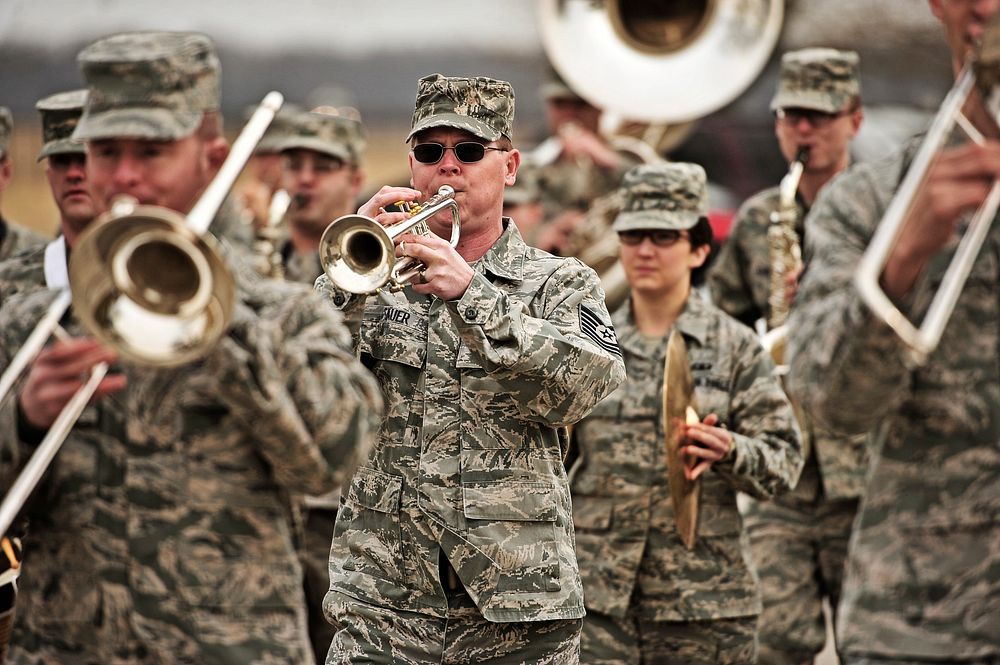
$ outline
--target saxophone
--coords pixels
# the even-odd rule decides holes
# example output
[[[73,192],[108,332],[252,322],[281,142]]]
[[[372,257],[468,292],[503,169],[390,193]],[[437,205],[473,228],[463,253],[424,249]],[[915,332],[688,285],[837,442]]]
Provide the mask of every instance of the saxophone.
[[[286,190],[280,189],[274,193],[269,204],[266,225],[255,229],[255,237],[253,243],[254,257],[254,264],[257,271],[262,276],[274,279],[284,279],[284,273],[283,262],[280,250],[282,232],[279,226],[291,204],[292,198]]]
[[[787,174],[783,177],[779,186],[779,207],[771,213],[767,236],[769,252],[770,276],[768,303],[767,332],[760,341],[780,368],[784,366],[784,348],[787,331],[785,327],[791,304],[785,296],[785,276],[801,267],[801,249],[795,225],[798,215],[795,197],[809,154],[809,147],[800,147],[797,152]]]
[[[787,173],[782,180],[779,187],[779,208],[771,213],[767,236],[769,252],[770,276],[768,329],[772,329],[784,324],[787,319],[791,303],[786,300],[784,284],[786,275],[800,267],[801,263],[801,253],[798,235],[795,226],[798,215],[795,197],[802,174],[809,155],[809,147],[804,147],[799,149]]]

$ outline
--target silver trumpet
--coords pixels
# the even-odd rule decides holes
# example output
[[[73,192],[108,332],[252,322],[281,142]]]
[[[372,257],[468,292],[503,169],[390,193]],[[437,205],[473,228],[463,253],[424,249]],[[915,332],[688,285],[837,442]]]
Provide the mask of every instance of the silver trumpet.
[[[908,347],[908,359],[914,367],[922,366],[938,345],[1000,204],[1000,182],[995,181],[987,197],[973,216],[961,239],[936,293],[919,327],[909,320],[891,301],[879,284],[880,277],[908,216],[912,204],[935,158],[948,139],[957,124],[971,140],[981,144],[985,139],[961,111],[970,96],[978,88],[994,120],[1000,122],[1000,16],[996,13],[987,26],[976,52],[966,63],[943,103],[876,231],[856,270],[854,283],[861,297],[875,315],[892,328]]]
[[[340,289],[356,294],[372,294],[387,286],[390,291],[401,290],[427,267],[413,257],[395,257],[395,239],[408,232],[426,236],[432,232],[425,222],[446,208],[450,208],[452,217],[450,245],[456,248],[460,235],[460,217],[454,189],[445,184],[427,202],[407,208],[412,217],[392,226],[384,227],[372,218],[357,214],[345,215],[331,222],[322,235],[319,248],[320,259],[326,274],[332,283]]]
[[[114,349],[124,358],[146,366],[171,367],[202,357],[211,350],[228,327],[235,299],[235,283],[207,229],[284,99],[279,92],[268,93],[233,145],[217,175],[186,217],[162,207],[137,205],[129,196],[116,199],[110,211],[90,224],[75,245],[69,263],[70,289],[59,290],[47,311],[0,378],[0,401],[4,400],[51,336],[66,337],[59,322],[72,303],[76,316],[94,337]],[[64,407],[0,504],[0,536],[4,535],[49,465],[109,369],[105,362],[94,366],[82,386]]]

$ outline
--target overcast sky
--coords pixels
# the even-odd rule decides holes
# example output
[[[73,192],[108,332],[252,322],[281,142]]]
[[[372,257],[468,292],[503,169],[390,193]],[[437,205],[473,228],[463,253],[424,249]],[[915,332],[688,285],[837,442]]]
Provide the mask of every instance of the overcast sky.
[[[342,56],[369,57],[375,53],[409,50],[425,44],[429,50],[472,47],[483,51],[518,53],[541,51],[535,17],[535,0],[107,0],[0,0],[0,44],[57,49],[117,31],[144,29],[173,30],[198,30],[210,34],[223,48],[237,42],[263,53],[327,50]]]

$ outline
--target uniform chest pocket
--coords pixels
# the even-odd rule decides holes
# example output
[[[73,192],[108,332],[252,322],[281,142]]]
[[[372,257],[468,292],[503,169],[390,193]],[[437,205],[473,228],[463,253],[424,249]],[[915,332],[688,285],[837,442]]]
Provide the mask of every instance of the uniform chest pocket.
[[[362,326],[360,344],[360,353],[381,361],[394,362],[419,369],[424,366],[426,355],[426,326],[419,330],[406,326],[386,321],[369,324],[367,317]]]

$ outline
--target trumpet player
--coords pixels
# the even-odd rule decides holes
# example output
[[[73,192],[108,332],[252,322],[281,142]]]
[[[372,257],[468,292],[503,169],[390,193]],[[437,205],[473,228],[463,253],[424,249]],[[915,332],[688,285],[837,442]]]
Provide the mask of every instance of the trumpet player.
[[[525,245],[513,221],[502,216],[503,193],[516,179],[521,153],[511,144],[515,97],[509,83],[485,77],[447,77],[436,73],[419,81],[409,140],[411,187],[382,187],[359,211],[386,226],[405,220],[407,212],[382,212],[395,201],[423,202],[447,185],[454,189],[462,230],[455,248],[448,241],[455,218],[430,217],[427,234],[399,234],[396,255],[414,257],[426,267],[418,281],[381,299],[349,294],[335,287],[326,274],[317,281],[317,289],[345,310],[362,361],[377,376],[387,403],[376,449],[343,492],[331,555],[331,589],[324,606],[337,630],[326,663],[464,663],[481,662],[576,663],[584,600],[574,551],[569,487],[562,462],[566,442],[562,427],[579,419],[624,380],[624,368],[596,275],[577,260],[554,257]]]
[[[1000,660],[1000,412],[1000,324],[998,230],[995,221],[974,262],[938,345],[920,367],[910,362],[907,347],[889,324],[863,301],[854,283],[859,262],[890,203],[920,152],[921,137],[915,137],[889,158],[854,166],[824,190],[810,214],[805,250],[809,260],[789,323],[790,393],[817,423],[850,432],[880,431],[880,444],[874,449],[852,538],[838,616],[838,643],[843,662],[849,665],[884,663],[994,663]],[[909,210],[877,278],[885,294],[905,316],[917,322],[927,310],[954,253],[953,239],[1000,177],[1000,129],[976,91],[963,107],[964,115],[983,136],[981,142],[967,141],[959,128],[921,176],[913,196],[898,200]],[[956,75],[982,43],[990,46],[983,73],[996,79],[997,16],[998,1],[928,0],[930,10],[942,25]]]
[[[779,84],[771,105],[775,115],[775,132],[781,152],[790,165],[807,150],[793,201],[783,201],[780,187],[764,190],[742,204],[732,231],[708,277],[713,299],[720,308],[751,326],[759,318],[771,323],[780,322],[771,306],[776,300],[785,311],[792,301],[800,269],[789,270],[783,279],[771,272],[798,261],[798,257],[774,256],[774,224],[790,224],[796,248],[807,231],[805,218],[821,188],[850,164],[849,145],[862,123],[858,54],[823,48],[788,52],[782,57]],[[826,596],[834,608],[839,600],[848,541],[863,483],[865,457],[864,437],[850,437],[826,430],[803,419],[799,422],[808,441],[806,466],[795,490],[770,502],[750,501],[746,520],[753,556],[760,577],[763,608],[759,621],[760,663],[776,664],[806,664],[825,646],[826,632],[822,601]]]
[[[41,245],[45,242],[40,236],[10,222],[0,214],[0,261],[26,248]],[[9,154],[11,136],[13,129],[13,116],[8,108],[0,106],[0,201],[2,201],[2,194],[9,184],[13,174],[13,164]]]
[[[281,186],[292,198],[287,214],[287,238],[278,245],[286,279],[312,285],[323,272],[318,252],[321,237],[330,221],[356,210],[356,201],[364,180],[362,165],[365,147],[364,131],[360,122],[346,117],[313,111],[299,114],[292,119],[286,135],[278,144],[281,155]]]
[[[304,287],[256,279],[225,250],[237,279],[232,321],[227,333],[199,360],[164,369],[117,362],[116,353],[83,333],[77,313],[64,318],[68,334],[37,355],[15,397],[0,406],[0,482],[5,488],[94,364],[112,362],[114,371],[100,384],[93,403],[73,427],[28,512],[31,526],[9,659],[13,663],[311,663],[300,569],[291,536],[288,495],[329,491],[364,452],[381,403],[375,384],[349,351],[349,338],[336,313]],[[142,32],[111,35],[89,45],[77,56],[88,88],[88,101],[73,136],[86,143],[88,181],[100,207],[121,194],[186,215],[210,183],[229,149],[219,130],[219,62],[211,40],[196,33]],[[37,256],[49,289],[25,289],[0,307],[0,366],[20,347],[57,289],[67,287],[66,255]],[[68,250],[82,245],[67,225],[64,229]]]

